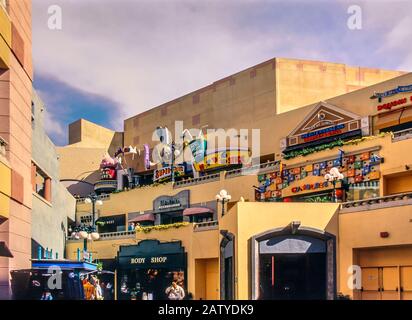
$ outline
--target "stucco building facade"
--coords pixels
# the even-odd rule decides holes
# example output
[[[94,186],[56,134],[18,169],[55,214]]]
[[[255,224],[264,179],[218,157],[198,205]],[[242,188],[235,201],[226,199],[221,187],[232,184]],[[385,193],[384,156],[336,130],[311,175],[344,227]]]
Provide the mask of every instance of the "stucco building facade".
[[[65,257],[65,242],[69,222],[75,220],[75,200],[72,194],[70,194],[66,187],[60,180],[59,160],[56,148],[45,131],[45,118],[47,110],[37,93],[33,91],[32,126],[32,187],[33,191],[32,210],[32,247],[31,254],[32,258],[36,259],[45,257],[47,252],[56,259]]]
[[[10,298],[10,270],[26,268],[30,268],[31,246],[31,228],[32,188],[30,179],[31,175],[31,113],[32,81],[33,77],[31,49],[32,45],[31,18],[31,0],[22,1],[8,1],[0,6],[0,68],[0,93],[1,97],[0,106],[0,134],[5,143],[5,155],[10,171],[11,185],[8,202],[9,209],[8,219],[0,225],[0,241],[4,242],[11,251],[13,258],[0,257],[0,298]]]
[[[189,121],[187,126],[259,129],[261,143],[260,164],[246,170],[228,165],[194,178],[189,175],[178,177],[175,182],[155,183],[140,179],[143,175],[156,177],[156,166],[147,167],[144,153],[119,152],[122,158],[120,174],[124,175],[125,165],[132,167],[137,178],[124,188],[125,184],[110,178],[110,169],[119,167],[115,159],[104,157],[99,170],[104,183],[111,179],[118,190],[113,193],[101,191],[99,181],[94,185],[104,203],[96,212],[101,239],[89,243],[88,248],[96,259],[116,272],[117,299],[146,296],[159,299],[163,293],[150,287],[150,281],[158,277],[159,288],[172,279],[176,279],[197,299],[336,299],[340,293],[355,299],[410,299],[411,282],[412,248],[410,207],[412,190],[411,155],[407,152],[411,137],[412,75],[406,74],[383,79],[380,71],[346,67],[345,77],[335,77],[331,84],[328,72],[342,70],[342,65],[291,61],[282,81],[277,84],[275,79],[282,79],[282,70],[277,68],[277,63],[287,63],[280,59],[247,70],[225,80],[231,103],[216,102],[221,81],[206,90],[180,98],[125,121],[124,146],[137,146],[146,143],[153,147],[152,134],[157,125],[172,129],[174,120]],[[262,83],[272,90],[259,118],[251,110],[235,109],[236,116],[230,110],[243,105],[234,98],[242,74],[245,82],[240,94],[245,94],[245,108],[250,108],[258,100],[254,95],[256,77],[263,76]],[[77,201],[76,221],[78,225],[87,221],[91,208],[80,197]],[[83,246],[82,241],[70,238],[66,250],[73,259]],[[319,80],[305,85],[298,81],[308,69],[319,75]],[[216,196],[223,188],[232,196],[225,204],[216,200]],[[204,122],[192,121],[202,101],[204,110],[200,117]],[[338,180],[326,180],[325,175],[334,173],[333,168],[340,173]],[[292,85],[293,90],[282,89],[282,82]],[[319,92],[313,95],[310,86],[318,86]],[[326,84],[337,91],[331,92],[324,88]],[[247,123],[238,119],[247,116]],[[294,86],[285,79],[293,80]]]

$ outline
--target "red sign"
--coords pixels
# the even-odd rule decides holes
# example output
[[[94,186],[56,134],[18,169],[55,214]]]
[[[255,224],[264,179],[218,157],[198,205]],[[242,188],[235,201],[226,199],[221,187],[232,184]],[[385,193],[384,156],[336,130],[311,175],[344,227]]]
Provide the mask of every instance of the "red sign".
[[[396,100],[383,104],[377,106],[377,110],[379,111],[384,110],[391,110],[391,108],[397,106],[405,104],[409,101],[408,100],[406,97],[401,99]],[[412,96],[408,99],[412,102]]]

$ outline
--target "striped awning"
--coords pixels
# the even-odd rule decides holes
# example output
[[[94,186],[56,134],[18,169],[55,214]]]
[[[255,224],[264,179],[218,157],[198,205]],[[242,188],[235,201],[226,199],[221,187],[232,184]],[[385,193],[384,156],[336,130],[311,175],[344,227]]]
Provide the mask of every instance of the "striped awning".
[[[0,241],[0,256],[5,257],[13,258],[13,256],[11,252],[4,241]]]
[[[145,221],[150,221],[154,222],[155,220],[154,214],[152,213],[148,213],[140,215],[128,221],[129,223],[133,223]]]
[[[188,208],[184,209],[183,214],[185,216],[196,215],[201,214],[205,214],[209,213],[213,214],[214,212],[214,210],[206,207],[190,207],[192,208]]]

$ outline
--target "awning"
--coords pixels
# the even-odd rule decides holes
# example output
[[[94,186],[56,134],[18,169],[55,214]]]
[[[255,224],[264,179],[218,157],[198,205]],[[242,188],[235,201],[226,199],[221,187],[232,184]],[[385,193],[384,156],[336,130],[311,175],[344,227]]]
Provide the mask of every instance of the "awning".
[[[184,209],[183,214],[185,216],[196,215],[201,214],[205,214],[209,213],[213,214],[214,212],[215,211],[211,209],[206,207],[191,207],[193,208],[188,208]]]
[[[398,109],[396,110],[387,112],[379,114],[378,115],[377,120],[374,128],[381,129],[388,127],[391,127],[400,124],[400,116],[401,118],[402,109]]]
[[[5,257],[13,258],[13,256],[11,252],[7,246],[4,241],[0,241],[0,256]]]
[[[129,223],[133,223],[145,221],[150,221],[154,222],[155,221],[155,217],[154,217],[153,213],[147,213],[138,216],[128,221]]]
[[[404,109],[401,115],[400,123],[402,124],[404,123],[411,122],[412,120],[412,107],[409,107]]]

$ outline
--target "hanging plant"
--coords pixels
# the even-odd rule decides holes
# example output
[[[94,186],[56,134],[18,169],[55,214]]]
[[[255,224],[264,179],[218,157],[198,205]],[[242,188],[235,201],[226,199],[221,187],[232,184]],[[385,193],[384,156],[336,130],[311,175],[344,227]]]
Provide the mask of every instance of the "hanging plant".
[[[173,228],[178,228],[186,226],[190,224],[189,222],[177,222],[179,223],[167,224],[163,225],[147,226],[140,226],[138,225],[135,229],[136,232],[139,232],[148,233],[154,230],[159,231],[165,230]]]
[[[309,147],[294,151],[289,152],[284,154],[283,157],[286,160],[294,158],[300,156],[306,156],[313,153],[322,151],[327,149],[331,149],[342,146],[347,145],[356,145],[362,142],[379,138],[389,135],[393,136],[393,132],[384,132],[386,133],[381,133],[375,136],[368,136],[350,140],[346,141],[341,140],[341,139],[333,141],[329,143],[324,144],[313,147]]]

